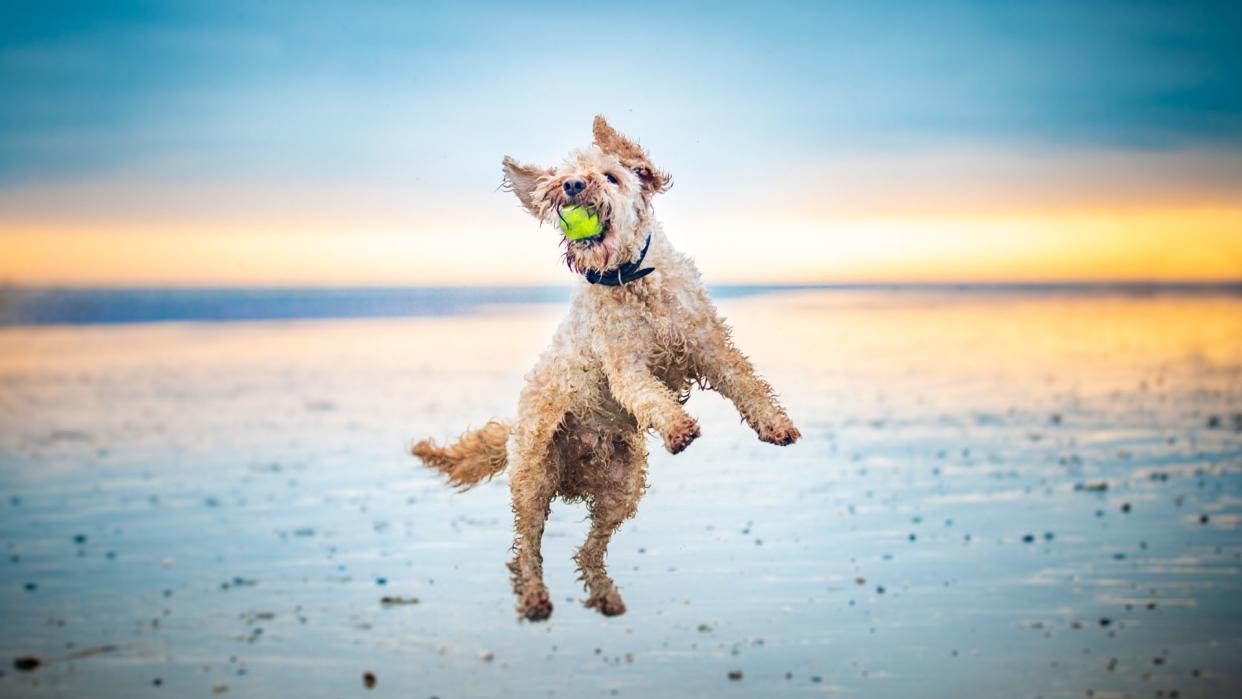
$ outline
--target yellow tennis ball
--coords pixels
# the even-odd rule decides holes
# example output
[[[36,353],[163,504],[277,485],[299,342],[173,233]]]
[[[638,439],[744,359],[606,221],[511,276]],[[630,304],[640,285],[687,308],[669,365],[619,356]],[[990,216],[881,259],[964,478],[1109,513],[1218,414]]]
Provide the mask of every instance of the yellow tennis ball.
[[[588,208],[576,205],[566,205],[559,210],[559,224],[566,237],[572,240],[580,240],[593,237],[601,233],[603,229],[603,225],[594,211]]]

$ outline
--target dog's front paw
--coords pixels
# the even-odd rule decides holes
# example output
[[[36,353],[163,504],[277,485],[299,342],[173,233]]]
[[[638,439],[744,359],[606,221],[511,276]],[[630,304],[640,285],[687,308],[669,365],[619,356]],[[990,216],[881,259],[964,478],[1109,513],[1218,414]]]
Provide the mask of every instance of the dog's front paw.
[[[693,442],[700,434],[700,429],[696,421],[686,415],[675,424],[673,428],[663,436],[665,447],[672,454],[678,454]]]
[[[519,613],[529,621],[540,621],[548,619],[552,615],[553,607],[546,589],[532,590],[522,595],[518,607]]]
[[[796,428],[788,417],[782,415],[780,418],[762,426],[757,430],[758,436],[761,441],[781,446],[793,444],[801,437],[800,431]]]

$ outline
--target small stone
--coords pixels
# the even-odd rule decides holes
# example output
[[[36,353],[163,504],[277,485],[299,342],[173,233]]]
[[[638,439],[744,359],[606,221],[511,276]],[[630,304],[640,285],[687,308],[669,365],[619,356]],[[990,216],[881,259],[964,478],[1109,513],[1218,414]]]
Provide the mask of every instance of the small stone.
[[[420,600],[416,597],[392,596],[385,596],[381,598],[381,604],[385,606],[410,605],[418,604]]]
[[[734,681],[741,681],[744,676],[742,669],[734,669],[727,672],[727,676],[729,680]]]
[[[489,651],[484,651],[479,654],[479,659],[484,662],[492,662],[495,657],[493,652]]]
[[[365,689],[374,689],[377,684],[377,677],[373,672],[367,671],[363,673],[362,679]]]

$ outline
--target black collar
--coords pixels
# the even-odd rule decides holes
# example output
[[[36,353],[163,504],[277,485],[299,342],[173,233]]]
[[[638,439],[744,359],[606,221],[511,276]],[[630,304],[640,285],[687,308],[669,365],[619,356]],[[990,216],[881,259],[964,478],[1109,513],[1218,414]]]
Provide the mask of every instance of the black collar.
[[[589,268],[585,273],[586,280],[592,284],[601,284],[607,286],[620,286],[641,278],[655,271],[653,267],[639,269],[647,253],[651,240],[651,234],[649,231],[637,261],[625,263],[614,268],[600,272]]]

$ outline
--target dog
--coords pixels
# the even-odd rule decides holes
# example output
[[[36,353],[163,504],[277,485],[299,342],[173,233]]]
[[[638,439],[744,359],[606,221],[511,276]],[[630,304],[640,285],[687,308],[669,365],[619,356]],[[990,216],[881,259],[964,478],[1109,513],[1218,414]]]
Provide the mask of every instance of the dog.
[[[558,167],[544,168],[503,158],[503,188],[514,193],[524,209],[541,222],[556,225],[561,208],[572,204],[595,211],[604,228],[590,239],[572,240],[562,234],[563,262],[583,280],[576,287],[568,314],[525,381],[514,423],[494,420],[445,447],[424,439],[411,452],[464,490],[509,468],[515,526],[514,557],[509,566],[519,614],[532,622],[547,619],[554,609],[543,581],[541,539],[553,499],[587,504],[591,530],[574,557],[588,596],[583,604],[611,617],[627,609],[604,564],[607,547],[615,530],[633,515],[646,488],[647,434],[653,431],[672,455],[682,452],[701,434],[699,424],[683,408],[693,386],[717,391],[730,400],[761,441],[777,445],[794,444],[801,436],[769,385],[733,343],[730,330],[713,305],[692,259],[673,248],[653,213],[652,199],[672,186],[670,175],[654,167],[645,150],[597,116],[593,123],[594,145],[572,152]]]

